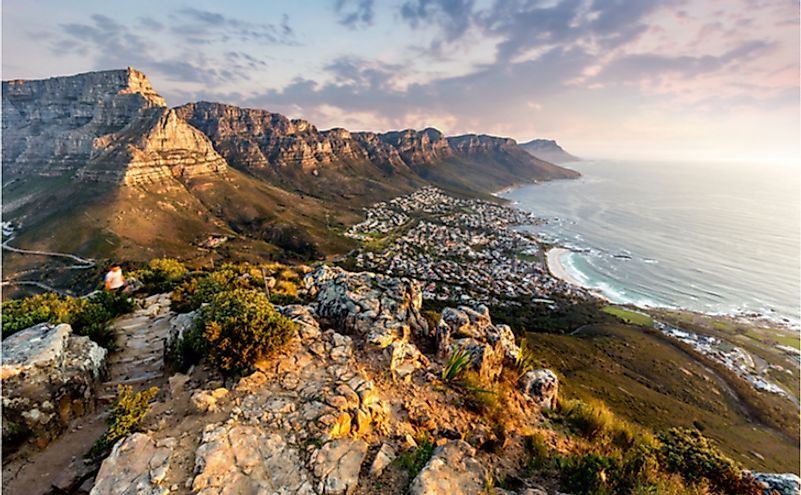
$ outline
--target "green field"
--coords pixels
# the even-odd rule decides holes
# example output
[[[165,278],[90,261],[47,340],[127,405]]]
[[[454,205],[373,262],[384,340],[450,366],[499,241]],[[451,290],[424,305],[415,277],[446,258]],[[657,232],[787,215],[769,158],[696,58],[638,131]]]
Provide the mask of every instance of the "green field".
[[[647,315],[639,312],[628,310],[618,306],[606,306],[601,310],[606,313],[615,316],[625,323],[640,326],[653,327],[653,319]]]
[[[560,375],[560,396],[585,400],[596,398],[602,400],[619,416],[657,431],[674,426],[698,427],[708,436],[716,440],[724,451],[750,469],[799,473],[798,440],[754,421],[739,400],[733,396],[729,387],[711,370],[665,340],[648,331],[621,324],[585,326],[577,336],[534,333],[528,333],[527,343],[543,365],[553,368]],[[791,403],[786,402],[787,415],[791,417],[798,411]]]

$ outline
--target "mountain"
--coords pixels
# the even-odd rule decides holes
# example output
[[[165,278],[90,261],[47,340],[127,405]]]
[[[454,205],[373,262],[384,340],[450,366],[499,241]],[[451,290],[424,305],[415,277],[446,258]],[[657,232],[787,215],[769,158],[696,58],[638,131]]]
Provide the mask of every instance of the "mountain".
[[[36,80],[5,80],[2,85],[3,217],[16,227],[15,247],[67,252],[93,257],[136,260],[161,256],[208,256],[195,247],[211,234],[234,238],[230,255],[268,257],[283,254],[305,258],[347,250],[354,242],[340,235],[344,226],[360,219],[362,207],[431,184],[460,195],[483,195],[514,183],[577,177],[577,173],[531,156],[510,139],[479,135],[447,137],[433,128],[382,133],[354,132],[342,129],[319,130],[309,122],[258,109],[248,109],[219,103],[197,102],[170,109],[142,73],[131,68]],[[25,267],[24,256],[9,254],[4,262],[8,274]]]
[[[557,144],[555,140],[541,139],[535,139],[528,142],[520,144],[520,147],[536,157],[554,163],[563,163],[567,162],[580,161],[581,159],[566,152],[562,147]]]

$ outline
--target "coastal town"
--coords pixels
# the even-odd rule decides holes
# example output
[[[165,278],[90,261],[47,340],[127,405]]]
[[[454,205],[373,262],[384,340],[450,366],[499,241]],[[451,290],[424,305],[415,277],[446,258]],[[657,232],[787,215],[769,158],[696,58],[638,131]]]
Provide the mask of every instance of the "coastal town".
[[[425,187],[411,194],[377,204],[366,210],[366,220],[352,227],[345,235],[365,242],[365,248],[355,256],[356,268],[413,278],[424,282],[424,298],[468,302],[474,301],[489,304],[531,303],[552,304],[550,297],[556,293],[572,299],[585,299],[592,297],[586,290],[551,276],[546,266],[542,245],[535,236],[516,227],[543,223],[535,215],[488,201],[454,198],[433,187]]]
[[[352,226],[345,235],[362,242],[362,248],[352,255],[357,269],[408,277],[421,281],[424,287],[423,297],[427,299],[495,305],[545,304],[553,308],[556,296],[574,301],[595,299],[600,295],[567,281],[562,267],[548,264],[559,256],[546,256],[547,247],[543,241],[519,227],[540,225],[545,221],[531,213],[485,200],[455,198],[434,187],[425,187],[407,195],[376,204],[365,210],[365,221]],[[794,400],[783,388],[767,379],[767,371],[788,371],[766,363],[759,364],[746,350],[714,337],[703,335],[655,321],[655,328],[669,337],[684,343],[725,366],[758,390],[779,395]],[[798,361],[797,350],[788,348],[797,353],[792,356]],[[561,248],[555,247],[552,254]]]

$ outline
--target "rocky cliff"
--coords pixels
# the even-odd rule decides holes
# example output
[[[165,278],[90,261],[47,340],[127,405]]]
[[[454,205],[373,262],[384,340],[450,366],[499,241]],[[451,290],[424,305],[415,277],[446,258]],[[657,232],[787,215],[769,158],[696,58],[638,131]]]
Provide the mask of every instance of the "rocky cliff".
[[[534,156],[554,163],[563,163],[567,162],[580,161],[579,158],[565,151],[561,146],[557,144],[555,140],[541,139],[535,139],[528,142],[519,144],[519,146]]]
[[[63,176],[131,184],[157,181],[173,177],[224,171],[226,165],[204,136],[175,116],[141,72],[130,68],[39,80],[18,80],[2,82],[2,123],[3,171],[5,176]]]

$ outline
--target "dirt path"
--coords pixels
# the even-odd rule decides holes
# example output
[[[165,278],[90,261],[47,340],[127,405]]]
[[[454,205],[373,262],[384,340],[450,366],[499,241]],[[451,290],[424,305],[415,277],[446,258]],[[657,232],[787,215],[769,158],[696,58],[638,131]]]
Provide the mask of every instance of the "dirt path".
[[[116,396],[117,384],[131,385],[137,391],[153,386],[164,386],[163,343],[169,329],[169,322],[174,313],[169,310],[169,294],[151,296],[145,300],[144,307],[118,319],[112,325],[116,332],[118,351],[108,357],[108,378],[98,388],[98,407],[96,411],[76,420],[67,431],[43,450],[37,451],[31,446],[25,445],[3,469],[3,488],[6,493],[23,493],[27,495],[40,495],[54,493],[74,493],[83,480],[88,479],[90,484],[93,476],[92,467],[84,463],[82,456],[103,433],[110,406]]]

